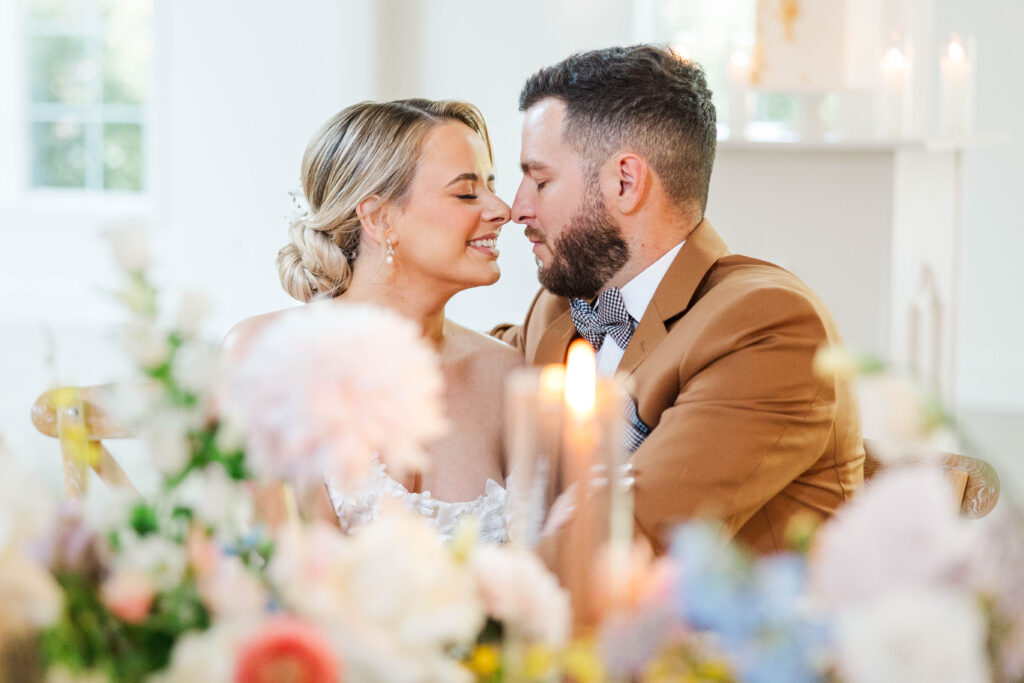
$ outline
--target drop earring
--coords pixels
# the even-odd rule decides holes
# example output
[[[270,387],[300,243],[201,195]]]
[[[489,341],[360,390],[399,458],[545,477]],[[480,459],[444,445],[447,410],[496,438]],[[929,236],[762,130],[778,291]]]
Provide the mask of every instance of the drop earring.
[[[386,244],[385,261],[387,265],[392,265],[394,261],[394,251],[392,243],[389,237],[386,237]]]

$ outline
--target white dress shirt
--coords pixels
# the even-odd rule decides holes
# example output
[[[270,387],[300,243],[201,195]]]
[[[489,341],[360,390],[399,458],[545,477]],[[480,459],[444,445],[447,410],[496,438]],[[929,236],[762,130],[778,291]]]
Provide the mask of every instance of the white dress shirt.
[[[685,239],[619,289],[626,309],[634,320],[634,328],[643,315],[662,279],[685,242]],[[600,349],[596,354],[598,376],[609,377],[614,375],[624,354],[624,349],[620,348],[610,335],[606,335]]]

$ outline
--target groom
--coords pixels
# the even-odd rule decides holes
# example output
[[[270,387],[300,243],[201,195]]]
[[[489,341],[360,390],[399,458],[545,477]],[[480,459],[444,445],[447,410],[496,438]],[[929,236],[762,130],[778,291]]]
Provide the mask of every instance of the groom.
[[[823,302],[796,276],[772,264],[731,253],[704,215],[716,144],[716,113],[701,67],[660,47],[640,45],[580,53],[532,75],[521,90],[520,108],[524,113],[521,160],[524,175],[512,208],[512,220],[524,225],[539,265],[542,286],[521,326],[501,326],[492,333],[523,351],[531,364],[562,363],[571,340],[582,335],[596,347],[599,374],[625,376],[634,403],[629,425],[635,486],[635,527],[662,554],[672,525],[697,516],[720,519],[726,532],[759,553],[783,549],[787,524],[799,514],[827,518],[862,485],[864,455],[855,395],[843,378],[816,376],[811,366],[821,345],[841,343],[838,330]]]

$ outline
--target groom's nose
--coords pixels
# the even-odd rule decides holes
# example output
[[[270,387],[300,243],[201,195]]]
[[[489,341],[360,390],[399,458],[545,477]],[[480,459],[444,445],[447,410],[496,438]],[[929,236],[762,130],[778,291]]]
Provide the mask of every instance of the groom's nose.
[[[525,176],[520,184],[514,199],[511,209],[512,220],[517,223],[522,224],[526,224],[530,221],[535,218],[534,213],[532,192],[528,189],[528,180]]]

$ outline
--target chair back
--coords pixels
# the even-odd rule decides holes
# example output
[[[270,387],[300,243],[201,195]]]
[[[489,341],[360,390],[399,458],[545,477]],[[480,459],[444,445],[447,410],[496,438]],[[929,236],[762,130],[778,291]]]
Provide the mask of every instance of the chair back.
[[[138,495],[138,491],[120,466],[102,443],[101,439],[132,437],[129,432],[116,424],[104,407],[114,388],[110,385],[93,387],[64,387],[45,392],[34,403],[31,413],[32,421],[38,431],[59,440],[62,454],[62,466],[65,494],[68,498],[79,499],[87,496],[89,488],[89,470],[93,470],[109,486],[127,489]]]
[[[944,472],[952,486],[954,497],[962,514],[973,519],[984,517],[993,509],[998,501],[1000,490],[1000,482],[997,472],[990,464],[982,460],[963,455],[942,452],[939,457]],[[867,481],[879,471],[887,468],[877,454],[884,449],[884,445],[877,441],[864,438],[865,453],[864,476]]]

